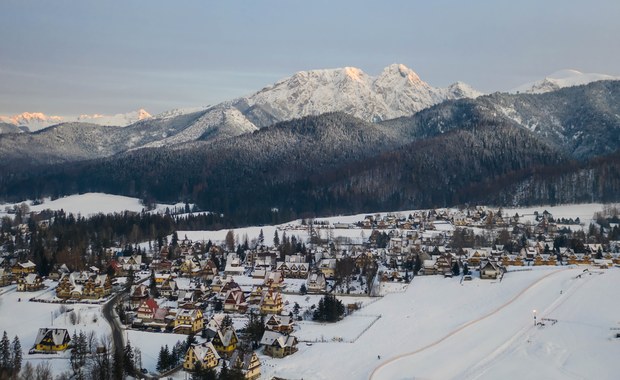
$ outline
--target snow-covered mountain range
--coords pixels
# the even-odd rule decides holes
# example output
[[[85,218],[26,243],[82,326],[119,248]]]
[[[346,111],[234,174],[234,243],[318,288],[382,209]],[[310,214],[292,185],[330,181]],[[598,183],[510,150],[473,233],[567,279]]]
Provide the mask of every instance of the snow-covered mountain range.
[[[541,80],[524,84],[515,88],[509,92],[514,93],[544,93],[557,90],[561,88],[569,87],[587,84],[592,82],[604,80],[620,80],[620,77],[617,77],[604,74],[590,73],[583,73],[579,71],[570,69],[566,69],[555,72]]]
[[[25,127],[32,132],[40,130],[56,124],[71,122],[80,122],[100,125],[104,126],[119,126],[123,127],[134,123],[140,120],[148,119],[152,117],[144,108],[139,110],[112,115],[98,114],[84,114],[76,116],[64,116],[48,115],[38,112],[24,112],[20,114],[5,116],[0,115],[0,123],[9,124],[19,127]]]
[[[231,137],[256,130],[283,121],[330,112],[343,112],[366,121],[373,122],[405,116],[410,116],[416,112],[446,100],[468,97],[475,98],[482,94],[466,84],[458,82],[446,88],[435,88],[420,79],[414,71],[401,64],[394,64],[387,67],[375,78],[354,67],[305,71],[299,72],[251,95],[216,105],[205,110],[204,115],[183,131],[147,145],[153,147],[192,141],[199,139]]]
[[[376,76],[369,75],[357,68],[350,67],[299,72],[253,94],[204,108],[172,110],[153,116],[141,109],[130,113],[113,115],[83,115],[71,118],[33,113],[26,113],[9,117],[0,117],[0,144],[0,157],[26,161],[32,164],[62,162],[103,157],[130,150],[161,147],[203,140],[219,140],[246,134],[285,121],[333,112],[341,112],[370,123],[409,116],[446,100],[465,98],[476,99],[482,94],[460,81],[446,88],[436,88],[421,80],[415,72],[401,64],[392,64]],[[574,71],[563,71],[554,74],[542,81],[520,87],[522,92],[545,92],[555,89],[614,77],[597,74],[584,74]],[[499,109],[495,111],[506,115],[517,112],[517,117],[527,120],[527,128],[537,125],[536,133],[545,132],[544,109],[542,115],[514,111],[518,106],[507,100],[497,99]],[[37,133],[20,133],[27,128]],[[50,123],[55,126],[39,130]],[[38,147],[35,154],[32,147]],[[123,128],[110,128],[115,125]]]

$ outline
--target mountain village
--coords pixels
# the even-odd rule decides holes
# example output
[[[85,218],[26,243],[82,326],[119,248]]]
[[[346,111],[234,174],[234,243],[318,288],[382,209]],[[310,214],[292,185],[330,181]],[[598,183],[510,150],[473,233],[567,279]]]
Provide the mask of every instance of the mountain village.
[[[193,241],[174,232],[158,246],[149,241],[131,246],[106,248],[106,257],[101,266],[80,267],[60,262],[46,277],[42,277],[33,261],[19,259],[30,256],[28,252],[6,249],[15,235],[28,236],[28,222],[2,227],[4,245],[0,259],[0,301],[15,293],[19,302],[38,304],[58,304],[59,310],[51,325],[27,326],[37,332],[35,341],[20,341],[28,355],[52,355],[65,358],[71,374],[81,373],[86,357],[76,362],[75,353],[87,351],[74,305],[114,306],[108,317],[114,342],[103,340],[90,351],[93,356],[111,355],[111,347],[122,347],[127,356],[122,367],[126,375],[142,378],[165,377],[183,370],[198,379],[207,377],[256,379],[261,377],[261,364],[266,357],[283,358],[296,353],[299,345],[348,340],[338,335],[317,334],[309,338],[304,329],[320,330],[326,325],[363,312],[365,307],[391,292],[401,292],[409,286],[415,286],[415,276],[443,276],[448,281],[479,281],[500,282],[512,272],[528,270],[538,266],[583,266],[584,270],[617,270],[620,265],[620,247],[618,211],[612,206],[594,217],[593,223],[585,231],[578,218],[556,218],[546,210],[529,215],[508,215],[500,209],[474,207],[466,209],[442,209],[369,215],[351,223],[309,219],[277,226],[270,245],[261,230],[259,236],[249,239],[229,230],[224,241]],[[172,334],[187,336],[172,347],[161,346],[155,368],[144,368],[139,347],[149,344],[150,337]],[[59,315],[69,318],[71,329],[52,326]],[[129,331],[141,333],[139,341],[127,340]],[[360,334],[364,334],[380,317],[379,313]],[[39,220],[41,227],[48,222]]]

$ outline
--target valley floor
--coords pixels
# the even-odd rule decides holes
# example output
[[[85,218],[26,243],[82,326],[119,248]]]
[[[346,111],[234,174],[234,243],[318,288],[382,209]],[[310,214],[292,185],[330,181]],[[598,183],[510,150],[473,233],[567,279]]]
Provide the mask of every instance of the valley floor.
[[[500,378],[515,379],[527,374],[535,378],[556,379],[585,378],[616,379],[614,359],[620,354],[620,339],[614,338],[617,332],[610,329],[620,327],[620,305],[614,301],[614,292],[620,282],[620,269],[583,272],[584,267],[552,268],[507,273],[502,282],[479,280],[461,283],[458,278],[446,279],[436,276],[414,278],[406,292],[391,294],[363,309],[364,314],[381,314],[381,318],[353,343],[315,343],[310,346],[302,344],[298,353],[285,359],[270,359],[263,356],[263,378],[279,377],[289,379],[378,379],[491,379]],[[537,321],[544,323],[535,327],[533,310],[537,310]]]

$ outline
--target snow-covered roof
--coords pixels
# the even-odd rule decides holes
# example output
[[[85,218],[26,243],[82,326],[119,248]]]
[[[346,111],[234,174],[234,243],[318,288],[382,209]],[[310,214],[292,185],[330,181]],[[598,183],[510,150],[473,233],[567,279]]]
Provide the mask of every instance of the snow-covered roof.
[[[47,337],[51,337],[52,341],[54,345],[62,345],[66,341],[70,340],[70,338],[67,330],[62,328],[54,328],[50,329],[46,328],[40,328],[35,341],[35,345],[40,343]]]
[[[277,345],[283,348],[286,347],[291,347],[295,345],[297,341],[295,337],[290,335],[288,336],[282,334],[278,332],[266,330],[263,335],[260,344],[263,345],[269,345],[267,346]]]

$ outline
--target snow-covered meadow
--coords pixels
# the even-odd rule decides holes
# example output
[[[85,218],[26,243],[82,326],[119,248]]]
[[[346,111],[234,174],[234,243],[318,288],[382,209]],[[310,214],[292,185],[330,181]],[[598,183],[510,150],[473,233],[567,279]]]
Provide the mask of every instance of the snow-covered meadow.
[[[612,295],[620,282],[620,270],[616,268],[605,271],[591,271],[583,274],[583,268],[550,268],[508,273],[501,282],[476,279],[461,283],[458,278],[445,279],[438,276],[416,277],[405,292],[390,294],[363,309],[363,315],[380,314],[380,318],[353,343],[337,342],[301,344],[299,353],[283,359],[273,359],[263,356],[263,378],[279,377],[291,379],[332,379],[337,378],[360,379],[411,379],[415,378],[444,379],[452,378],[517,379],[525,375],[548,379],[587,378],[616,379],[614,358],[620,354],[620,339],[614,338],[617,331],[610,329],[620,327],[620,307]],[[344,336],[367,321],[362,318],[351,317],[330,327]],[[534,327],[534,309],[538,320],[545,324]]]
[[[24,364],[29,361],[34,366],[42,362],[49,362],[55,375],[70,370],[69,359],[69,351],[56,354],[27,354],[35,342],[39,328],[66,328],[70,334],[83,332],[88,336],[92,333],[96,339],[107,339],[111,333],[111,328],[101,313],[101,305],[93,304],[64,304],[41,302],[30,302],[31,298],[42,299],[50,298],[49,294],[54,292],[56,283],[52,281],[44,281],[48,288],[35,292],[16,292],[16,285],[11,285],[0,289],[0,333],[6,330],[8,337],[12,340],[14,336],[18,336],[22,347]]]

